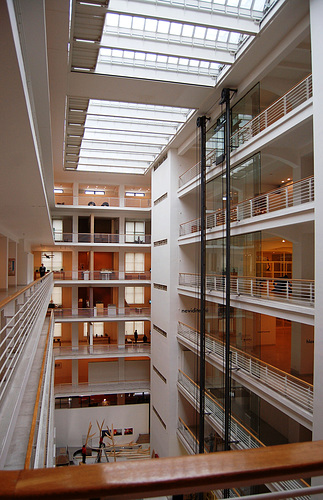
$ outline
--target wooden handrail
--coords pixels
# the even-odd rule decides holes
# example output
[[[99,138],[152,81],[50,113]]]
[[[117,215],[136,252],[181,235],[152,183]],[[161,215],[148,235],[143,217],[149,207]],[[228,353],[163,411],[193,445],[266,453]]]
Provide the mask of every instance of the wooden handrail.
[[[165,495],[184,494],[267,483],[303,477],[310,477],[322,475],[323,467],[323,441],[298,443],[246,450],[220,452],[181,457],[99,464],[71,467],[13,471],[0,471],[1,491],[1,499],[8,500],[13,498],[35,500],[45,498],[49,500],[66,499],[83,499],[107,497],[115,500],[122,499],[130,500]]]
[[[49,272],[44,276],[40,278],[37,279],[28,285],[9,296],[5,299],[3,299],[0,303],[0,310],[13,300],[26,291],[38,282],[50,275],[53,272]]]

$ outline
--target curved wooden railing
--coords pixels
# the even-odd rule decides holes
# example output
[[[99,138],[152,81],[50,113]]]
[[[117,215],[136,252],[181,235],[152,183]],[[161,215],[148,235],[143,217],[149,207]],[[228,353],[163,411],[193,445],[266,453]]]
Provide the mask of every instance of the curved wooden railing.
[[[299,478],[302,476],[311,477],[322,475],[323,465],[323,441],[274,446],[249,450],[220,452],[192,456],[135,461],[131,462],[104,463],[75,467],[64,467],[48,469],[13,471],[0,471],[1,493],[1,500],[22,499],[44,499],[53,500],[103,498],[130,500],[165,495],[186,494],[213,490],[233,488]],[[304,488],[303,494],[317,493],[323,489],[313,488]],[[295,492],[287,491],[288,498],[293,498]]]

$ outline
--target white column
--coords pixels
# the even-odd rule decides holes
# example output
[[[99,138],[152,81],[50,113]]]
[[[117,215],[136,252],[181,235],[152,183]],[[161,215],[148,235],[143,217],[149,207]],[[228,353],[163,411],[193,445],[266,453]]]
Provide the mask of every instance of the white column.
[[[74,183],[73,184],[73,205],[78,205],[79,188],[79,184],[76,182]]]
[[[313,426],[313,440],[318,440],[323,439],[323,421],[322,417],[323,411],[323,365],[322,361],[323,345],[323,267],[321,263],[323,248],[323,205],[322,201],[323,183],[323,170],[321,166],[323,155],[323,124],[322,103],[323,87],[322,42],[323,1],[319,0],[310,0],[311,43],[313,86],[313,137],[314,159],[315,185],[315,286],[315,312],[314,365],[314,403]]]
[[[17,285],[26,285],[33,281],[33,277],[34,275],[33,271],[34,267],[34,255],[30,253],[25,251],[24,245],[24,241],[20,239],[17,249]]]
[[[17,285],[17,243],[14,241],[9,241],[8,250],[9,251],[8,256],[8,285],[16,287]]]
[[[8,242],[8,238],[4,236],[0,236],[0,290],[7,290],[8,288],[8,257],[9,253]]]

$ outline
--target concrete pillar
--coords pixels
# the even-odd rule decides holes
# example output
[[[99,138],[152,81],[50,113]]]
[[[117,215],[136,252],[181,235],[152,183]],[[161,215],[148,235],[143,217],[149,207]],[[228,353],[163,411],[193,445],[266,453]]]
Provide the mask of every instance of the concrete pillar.
[[[79,324],[78,322],[73,322],[72,325],[72,349],[78,349],[79,343],[79,332],[78,328]]]
[[[8,261],[9,249],[8,238],[4,236],[0,236],[0,290],[8,290]]]
[[[72,220],[72,228],[73,238],[72,236],[73,243],[77,243],[78,241],[78,216],[74,214]]]
[[[14,241],[9,240],[8,249],[8,286],[11,286],[16,287],[17,285],[17,243]]]
[[[26,285],[33,281],[34,275],[33,271],[34,267],[34,257],[32,253],[26,252],[24,248],[24,244],[23,240],[20,240],[17,249],[17,285]]]
[[[77,385],[78,383],[78,362],[77,358],[75,361],[73,358],[72,363],[72,383],[73,385]]]
[[[313,438],[313,440],[318,440],[323,439],[323,421],[322,417],[323,411],[323,365],[322,361],[323,345],[323,309],[322,305],[323,301],[323,267],[321,264],[321,259],[323,247],[323,204],[321,200],[323,189],[323,171],[320,166],[323,155],[323,116],[322,111],[323,77],[322,54],[321,45],[322,39],[323,2],[319,0],[310,0],[311,45],[313,86],[313,141],[315,173],[315,223],[316,227],[315,250],[315,317],[314,386]]]
[[[78,205],[79,188],[79,184],[76,182],[74,182],[73,185],[73,205]]]

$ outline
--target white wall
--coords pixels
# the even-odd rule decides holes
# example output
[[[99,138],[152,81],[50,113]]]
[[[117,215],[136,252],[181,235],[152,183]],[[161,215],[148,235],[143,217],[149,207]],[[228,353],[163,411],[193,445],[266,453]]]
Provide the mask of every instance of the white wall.
[[[96,421],[101,425],[102,421],[106,421],[102,429],[111,428],[122,428],[133,427],[134,431],[134,435],[118,436],[115,437],[116,444],[120,444],[137,440],[139,434],[145,434],[149,432],[149,404],[139,404],[137,405],[123,405],[91,408],[71,409],[59,409],[55,410],[54,420],[56,429],[56,446],[59,447],[67,446],[72,447],[82,447],[82,441],[87,434],[90,422],[92,423],[91,434],[96,433],[92,440],[92,446],[97,446],[99,439],[99,433]]]

